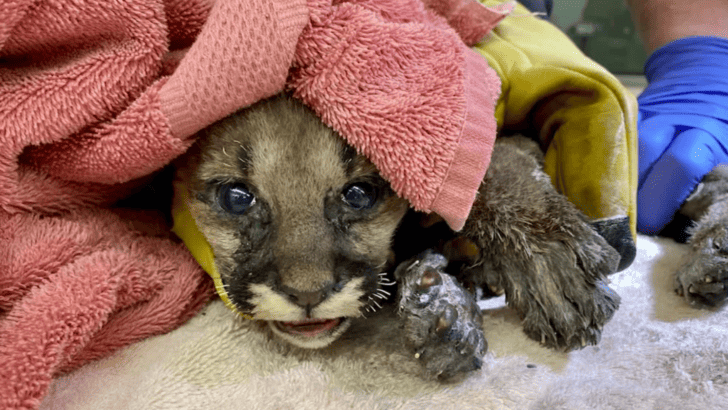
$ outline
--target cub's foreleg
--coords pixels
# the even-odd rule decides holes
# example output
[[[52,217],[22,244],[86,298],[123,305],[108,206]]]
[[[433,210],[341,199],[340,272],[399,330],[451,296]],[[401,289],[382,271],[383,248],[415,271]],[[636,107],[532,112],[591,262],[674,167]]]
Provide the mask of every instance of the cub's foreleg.
[[[586,221],[585,217],[562,195],[555,190],[534,153],[538,151],[526,137],[501,137],[496,144],[491,162],[470,216],[461,234],[476,245],[477,255],[457,275],[462,282],[482,287],[487,291],[506,294],[507,303],[521,315],[526,335],[548,346],[569,350],[595,344],[600,340],[602,326],[613,316],[621,298],[604,283],[606,276],[616,271],[620,256]]]

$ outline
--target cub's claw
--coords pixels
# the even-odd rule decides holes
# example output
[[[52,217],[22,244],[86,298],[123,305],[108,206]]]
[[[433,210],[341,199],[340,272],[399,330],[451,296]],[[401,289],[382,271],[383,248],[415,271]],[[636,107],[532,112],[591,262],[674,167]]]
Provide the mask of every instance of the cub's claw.
[[[482,359],[487,349],[487,344],[482,331],[482,317],[473,295],[466,291],[454,278],[443,271],[448,261],[441,255],[428,251],[411,260],[403,263],[397,268],[395,275],[400,283],[399,298],[399,313],[403,320],[405,338],[408,346],[413,349],[415,358],[422,363],[428,374],[442,380],[451,379],[482,367]]]
[[[547,347],[568,351],[584,348],[589,345],[596,345],[600,341],[603,325],[611,319],[619,304],[620,300],[619,296],[604,283],[600,281],[589,291],[574,293],[561,300],[556,299],[546,302],[551,306],[546,313],[537,308],[531,310],[526,313],[524,321],[524,331],[531,339],[540,340],[541,344]]]
[[[700,253],[694,253],[689,261],[676,273],[674,287],[677,294],[685,298],[692,306],[710,308],[722,306],[728,297],[728,270],[724,267],[728,264],[728,260],[724,255],[708,253],[704,251]]]
[[[676,273],[674,280],[674,288],[677,294],[684,297],[692,306],[713,308],[723,306],[728,299],[728,164],[719,164],[705,176],[694,192],[689,196],[681,208],[680,213],[691,218],[695,223],[688,229],[690,249],[682,266]]]

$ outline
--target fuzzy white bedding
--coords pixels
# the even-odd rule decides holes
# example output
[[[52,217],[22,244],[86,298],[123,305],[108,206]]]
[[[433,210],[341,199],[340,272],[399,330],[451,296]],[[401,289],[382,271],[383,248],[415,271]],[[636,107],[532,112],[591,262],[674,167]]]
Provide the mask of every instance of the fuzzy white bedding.
[[[694,310],[672,291],[672,277],[687,247],[667,239],[639,236],[637,258],[630,268],[611,277],[613,288],[622,296],[622,306],[605,329],[600,345],[565,354],[543,348],[522,333],[518,317],[499,299],[483,302],[485,331],[490,347],[482,370],[456,384],[441,384],[423,379],[415,359],[402,347],[395,322],[387,316],[365,321],[350,333],[350,337],[325,350],[313,352],[293,350],[269,341],[251,322],[236,320],[218,300],[207,307],[203,312],[177,331],[141,342],[105,359],[55,380],[42,409],[320,409],[540,409],[728,409],[728,309],[717,311]]]

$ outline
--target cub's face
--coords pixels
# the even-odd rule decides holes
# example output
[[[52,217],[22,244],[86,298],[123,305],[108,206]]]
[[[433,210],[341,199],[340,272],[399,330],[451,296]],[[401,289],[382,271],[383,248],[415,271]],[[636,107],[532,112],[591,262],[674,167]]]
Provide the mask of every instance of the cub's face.
[[[202,132],[196,145],[181,162],[178,175],[189,189],[190,210],[199,228],[214,251],[216,265],[229,298],[238,310],[257,319],[267,321],[274,333],[300,347],[317,348],[326,346],[343,333],[353,317],[360,316],[382,296],[379,289],[381,278],[388,262],[393,234],[408,207],[404,200],[396,196],[369,161],[351,148],[308,109],[286,96],[279,96],[232,115]]]

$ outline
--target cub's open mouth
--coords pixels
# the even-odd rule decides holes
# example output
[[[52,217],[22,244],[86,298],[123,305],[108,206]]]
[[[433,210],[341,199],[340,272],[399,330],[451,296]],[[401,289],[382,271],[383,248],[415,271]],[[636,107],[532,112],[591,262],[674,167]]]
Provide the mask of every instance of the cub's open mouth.
[[[276,321],[272,323],[281,331],[293,335],[308,337],[316,337],[330,332],[340,326],[345,320],[342,318],[338,318],[334,319],[307,319],[299,321],[288,321],[290,322]]]

